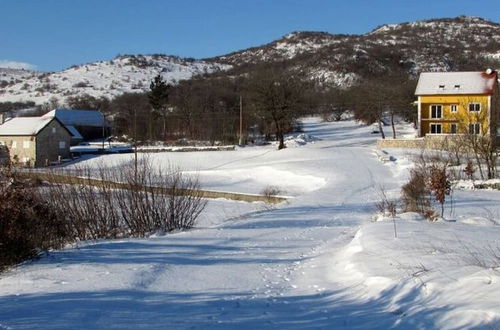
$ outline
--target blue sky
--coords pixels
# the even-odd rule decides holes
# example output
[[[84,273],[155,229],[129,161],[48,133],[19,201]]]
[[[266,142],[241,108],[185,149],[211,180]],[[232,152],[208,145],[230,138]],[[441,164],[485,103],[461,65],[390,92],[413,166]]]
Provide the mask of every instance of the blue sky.
[[[293,31],[324,31],[332,33],[363,34],[380,25],[440,17],[455,17],[463,14],[482,17],[500,23],[500,0],[349,0],[341,1],[329,0],[156,0],[0,0],[0,66],[31,65],[43,71],[58,71],[75,64],[111,59],[119,54],[160,53],[199,58],[209,57],[267,43]]]

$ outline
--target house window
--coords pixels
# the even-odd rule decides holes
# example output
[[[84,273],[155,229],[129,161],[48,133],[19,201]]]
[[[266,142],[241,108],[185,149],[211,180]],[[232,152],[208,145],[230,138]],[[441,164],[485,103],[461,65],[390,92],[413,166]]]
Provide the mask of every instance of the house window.
[[[457,124],[453,123],[451,124],[450,125],[450,133],[452,134],[456,134],[457,132]]]
[[[30,141],[23,141],[23,148],[26,149],[30,148]]]
[[[430,133],[433,134],[441,134],[442,132],[442,124],[430,124]]]
[[[469,103],[469,111],[472,112],[479,112],[481,109],[481,104],[479,103]]]
[[[52,129],[52,133],[55,134],[57,131],[56,127],[53,127]]]
[[[440,105],[431,105],[431,118],[438,119],[438,118],[442,118],[442,106]]]
[[[450,111],[453,113],[457,112],[458,106],[459,105],[453,104],[452,104],[450,108]]]
[[[481,127],[480,123],[470,123],[469,126],[469,134],[480,134],[481,128]]]
[[[65,141],[60,141],[59,144],[59,149],[64,149],[66,148],[66,144]]]
[[[17,147],[17,143],[18,142],[14,141],[12,143],[12,149],[18,148]]]

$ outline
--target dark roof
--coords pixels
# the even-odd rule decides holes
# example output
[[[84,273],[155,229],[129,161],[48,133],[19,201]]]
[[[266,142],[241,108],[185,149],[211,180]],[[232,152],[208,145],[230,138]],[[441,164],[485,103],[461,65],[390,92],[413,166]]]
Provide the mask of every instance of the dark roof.
[[[107,125],[101,112],[97,110],[85,110],[63,109],[56,109],[51,111],[43,116],[54,116],[58,118],[64,125],[77,126],[102,127]]]

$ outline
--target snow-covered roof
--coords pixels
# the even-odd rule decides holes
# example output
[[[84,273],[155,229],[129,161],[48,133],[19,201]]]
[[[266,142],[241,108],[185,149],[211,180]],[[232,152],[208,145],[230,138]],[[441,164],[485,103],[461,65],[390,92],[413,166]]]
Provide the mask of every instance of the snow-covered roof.
[[[64,125],[68,126],[83,126],[98,127],[102,127],[104,123],[104,118],[101,112],[96,110],[84,110],[62,109],[56,109],[51,111],[44,115],[45,116],[58,118]]]
[[[0,135],[7,136],[15,135],[22,136],[32,136],[36,135],[47,125],[55,118],[53,117],[17,117],[9,120],[0,126]]]
[[[418,95],[433,95],[476,94],[493,94],[497,84],[497,73],[493,71],[489,74],[485,72],[424,72],[420,74],[415,94]]]
[[[83,140],[83,136],[80,133],[75,127],[70,125],[67,125],[65,126],[71,134],[74,139],[79,139]]]

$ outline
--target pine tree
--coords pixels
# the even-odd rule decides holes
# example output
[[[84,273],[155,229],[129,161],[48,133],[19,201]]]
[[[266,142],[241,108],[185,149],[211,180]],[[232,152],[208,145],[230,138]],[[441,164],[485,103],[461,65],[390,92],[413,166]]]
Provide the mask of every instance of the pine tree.
[[[162,134],[163,140],[166,140],[166,127],[167,117],[169,109],[168,105],[169,103],[169,97],[171,86],[165,82],[159,73],[150,84],[149,102],[153,110],[153,114],[157,116],[162,118],[163,124],[163,130]]]

